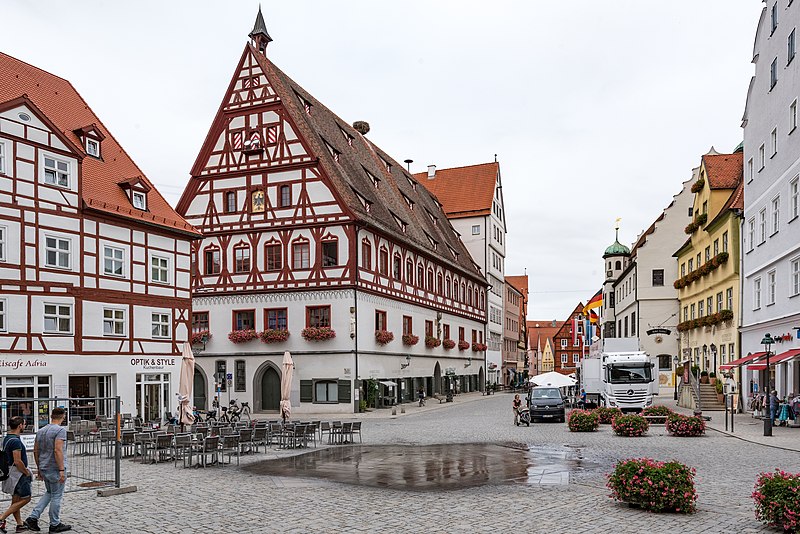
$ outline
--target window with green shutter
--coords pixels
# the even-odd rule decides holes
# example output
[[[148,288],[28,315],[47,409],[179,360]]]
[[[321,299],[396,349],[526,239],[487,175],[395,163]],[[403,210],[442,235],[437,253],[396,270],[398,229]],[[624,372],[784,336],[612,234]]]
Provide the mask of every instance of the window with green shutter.
[[[348,380],[338,380],[338,402],[347,404],[351,403],[351,382]]]
[[[313,380],[300,380],[300,402],[313,402]]]

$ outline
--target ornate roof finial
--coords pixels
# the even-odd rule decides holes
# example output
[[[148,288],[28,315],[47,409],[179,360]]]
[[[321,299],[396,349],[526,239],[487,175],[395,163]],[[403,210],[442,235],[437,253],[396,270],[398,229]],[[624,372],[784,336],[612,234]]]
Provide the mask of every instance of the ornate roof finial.
[[[253,40],[255,45],[261,53],[265,53],[267,45],[273,40],[268,33],[261,10],[261,6],[260,5],[253,29],[249,34],[249,37]]]

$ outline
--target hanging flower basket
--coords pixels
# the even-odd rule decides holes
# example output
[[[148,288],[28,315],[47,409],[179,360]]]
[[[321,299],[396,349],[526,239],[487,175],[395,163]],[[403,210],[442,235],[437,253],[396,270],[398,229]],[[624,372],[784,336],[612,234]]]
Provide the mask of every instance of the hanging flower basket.
[[[301,335],[305,340],[310,341],[322,341],[335,338],[336,334],[334,330],[329,327],[309,327],[302,330]]]
[[[472,350],[476,352],[485,351],[487,348],[486,344],[475,342],[477,343],[472,343]]]
[[[393,341],[394,337],[393,333],[389,331],[383,330],[375,330],[375,336],[376,342],[381,345],[385,345],[392,341]]]
[[[193,332],[191,336],[191,342],[193,345],[200,344],[204,342],[203,338],[205,337],[205,342],[211,341],[212,335],[208,330],[202,330],[204,331]]]
[[[419,337],[415,335],[411,334],[404,334],[402,337],[402,341],[404,345],[411,346],[413,346],[417,344],[419,340]]]
[[[260,338],[262,342],[267,343],[272,343],[285,342],[288,338],[290,334],[288,330],[284,329],[268,329],[260,333]]]
[[[469,342],[465,341],[466,340],[462,340],[458,342],[458,349],[462,351],[467,349],[471,347],[470,346]]]
[[[425,344],[427,348],[434,348],[438,347],[441,343],[441,340],[433,336],[426,336],[425,339]]]
[[[447,350],[449,350],[453,349],[456,345],[455,341],[454,341],[450,339],[444,339],[442,343],[443,347]]]
[[[258,338],[259,334],[254,330],[235,330],[228,333],[228,338],[231,342],[236,343],[245,343]]]

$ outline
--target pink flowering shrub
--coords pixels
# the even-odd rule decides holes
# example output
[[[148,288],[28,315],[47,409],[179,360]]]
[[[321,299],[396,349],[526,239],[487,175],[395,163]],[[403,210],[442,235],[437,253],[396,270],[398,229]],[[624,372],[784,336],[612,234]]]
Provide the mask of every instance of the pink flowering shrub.
[[[426,334],[425,339],[425,344],[427,348],[434,348],[438,347],[441,343],[441,340],[437,338],[434,336],[427,336]]]
[[[272,343],[285,342],[288,338],[290,334],[288,330],[284,329],[267,329],[260,333],[260,338],[262,342],[267,343]]]
[[[654,419],[648,420],[654,424],[664,424],[669,416],[674,412],[669,408],[665,406],[651,406],[642,410],[642,416],[657,417],[660,419]]]
[[[643,435],[649,428],[649,423],[643,416],[635,414],[630,414],[626,415],[618,415],[612,419],[612,429],[617,435],[629,437],[638,437]]]
[[[618,416],[618,415],[622,415],[622,411],[618,408],[599,407],[592,410],[598,415],[600,424],[611,424],[614,418]]]
[[[571,432],[592,432],[597,430],[600,424],[598,414],[593,411],[575,409],[571,411],[568,418],[568,427]]]
[[[309,327],[302,330],[301,335],[306,341],[322,341],[335,338],[336,334],[332,328],[328,327]]]
[[[193,332],[191,336],[191,344],[199,344],[203,342],[204,335],[207,343],[212,338],[212,334],[207,330],[203,330],[201,331]]]
[[[666,428],[668,432],[676,436],[687,437],[693,437],[702,435],[705,430],[705,422],[701,417],[691,416],[684,416],[680,414],[674,413],[667,417]]]
[[[389,331],[383,330],[375,330],[375,336],[376,342],[381,345],[385,345],[394,340],[394,333]]]
[[[462,351],[467,349],[470,347],[470,343],[464,340],[460,340],[458,343],[458,349]]]
[[[777,470],[773,473],[761,473],[757,479],[752,497],[755,502],[755,515],[757,519],[770,526],[782,528],[786,532],[800,532],[800,473],[792,474]]]
[[[250,341],[255,339],[259,336],[257,331],[250,329],[252,330],[236,330],[232,331],[228,334],[228,338],[231,342],[236,343],[242,343]]]
[[[404,345],[411,346],[415,345],[419,342],[419,337],[415,335],[411,334],[404,334],[402,337],[402,341]]]
[[[611,497],[615,500],[637,505],[643,509],[655,512],[668,512],[691,513],[695,511],[696,492],[693,478],[696,470],[676,461],[660,462],[647,458],[622,460],[616,466],[613,473],[608,475],[607,487],[611,490]]]
[[[448,339],[444,339],[446,340],[443,340],[442,344],[445,349],[449,350],[454,348],[456,344],[454,340]]]

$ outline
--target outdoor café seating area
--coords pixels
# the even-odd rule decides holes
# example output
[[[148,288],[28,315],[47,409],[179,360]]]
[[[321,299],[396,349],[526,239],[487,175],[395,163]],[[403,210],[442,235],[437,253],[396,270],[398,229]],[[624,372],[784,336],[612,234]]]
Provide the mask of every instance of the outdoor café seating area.
[[[121,457],[143,464],[170,462],[177,466],[179,462],[185,467],[205,467],[211,465],[229,465],[235,457],[237,465],[242,456],[264,453],[270,450],[316,448],[318,444],[339,445],[363,441],[360,422],[291,421],[284,423],[278,420],[256,420],[249,422],[225,423],[212,422],[208,424],[202,423],[186,426],[168,424],[163,427],[143,426],[135,419],[126,420],[121,431],[120,441]],[[87,451],[98,452],[110,456],[114,455],[114,431],[101,422],[94,431],[75,433],[75,445]]]

